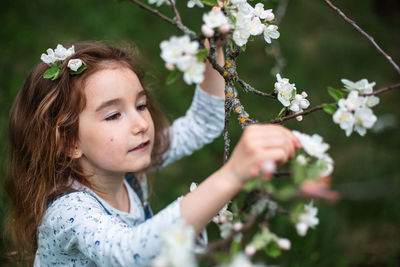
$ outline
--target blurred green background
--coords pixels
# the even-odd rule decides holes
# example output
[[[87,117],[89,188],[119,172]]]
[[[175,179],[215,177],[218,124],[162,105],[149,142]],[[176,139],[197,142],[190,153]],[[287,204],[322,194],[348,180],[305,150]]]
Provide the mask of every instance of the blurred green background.
[[[315,202],[319,209],[320,224],[305,237],[299,237],[286,217],[272,220],[271,228],[279,234],[292,240],[292,249],[277,260],[266,259],[266,263],[277,263],[283,266],[400,266],[400,136],[398,132],[400,128],[400,89],[380,95],[381,104],[374,108],[374,113],[389,124],[384,130],[369,131],[364,138],[354,133],[349,139],[327,114],[320,111],[305,117],[302,122],[290,121],[285,126],[311,134],[318,133],[331,145],[330,153],[336,164],[333,179],[333,188],[339,191],[343,197],[337,203]],[[168,73],[160,56],[159,43],[173,35],[182,35],[174,27],[130,3],[111,0],[29,0],[3,0],[0,9],[0,51],[0,148],[1,178],[5,175],[6,161],[8,113],[14,98],[28,73],[39,60],[41,54],[49,47],[78,41],[101,40],[117,44],[132,42],[137,45],[143,57],[144,68],[151,74],[147,80],[155,91],[155,95],[168,118],[172,120],[183,114],[190,104],[193,93],[193,86],[187,86],[181,80],[170,86],[164,85]],[[329,86],[340,88],[340,79],[345,78],[355,81],[366,78],[370,81],[376,81],[376,89],[400,82],[400,76],[369,42],[340,17],[323,0],[290,0],[279,30],[282,36],[278,41],[286,64],[281,74],[295,83],[298,90],[307,92],[312,106],[325,102],[332,102],[325,89]],[[157,211],[181,195],[187,193],[191,182],[200,182],[221,166],[224,141],[220,138],[193,155],[165,168],[155,175],[152,199],[153,209]],[[366,32],[374,36],[376,40],[392,58],[400,64],[400,2],[396,0],[336,0],[335,4],[358,23]],[[255,41],[248,44],[246,53],[239,57],[239,75],[260,90],[271,92],[276,78],[270,73],[276,62],[267,51],[263,39],[260,35]],[[268,120],[274,117],[280,109],[280,105],[268,99],[246,94],[239,90],[241,100],[252,116],[260,120]],[[187,9],[185,1],[176,0],[184,23],[199,33],[202,15],[207,9]],[[0,192],[0,230],[4,229],[4,220],[10,206],[2,186]],[[0,247],[0,264],[8,264],[4,253],[9,245],[3,238]],[[233,143],[238,140],[241,131],[233,118],[231,129]],[[265,0],[266,8],[276,8],[280,0]],[[210,226],[210,239],[216,239],[215,226]],[[161,11],[172,17],[172,11],[167,7],[162,7]],[[252,1],[253,6],[259,1]]]

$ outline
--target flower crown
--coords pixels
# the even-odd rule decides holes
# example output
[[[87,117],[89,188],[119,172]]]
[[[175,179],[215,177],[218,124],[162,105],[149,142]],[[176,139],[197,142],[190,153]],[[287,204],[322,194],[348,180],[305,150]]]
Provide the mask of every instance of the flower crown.
[[[47,49],[47,54],[43,53],[41,56],[41,60],[45,63],[50,67],[44,74],[43,77],[47,79],[56,80],[61,74],[61,66],[64,60],[70,56],[75,53],[74,45],[67,49],[60,44],[58,44],[55,50],[51,49]],[[74,75],[79,74],[87,68],[83,63],[81,59],[70,59],[68,62],[69,73]]]

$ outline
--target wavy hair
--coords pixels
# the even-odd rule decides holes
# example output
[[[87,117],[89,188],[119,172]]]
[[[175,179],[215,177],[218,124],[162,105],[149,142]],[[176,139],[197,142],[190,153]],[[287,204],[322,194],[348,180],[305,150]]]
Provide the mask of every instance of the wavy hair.
[[[61,75],[57,80],[44,79],[43,74],[49,68],[46,64],[41,62],[35,66],[25,81],[14,102],[10,112],[9,129],[9,162],[6,183],[6,190],[11,200],[11,212],[9,220],[9,229],[17,250],[18,258],[32,263],[37,246],[36,230],[46,210],[47,203],[61,195],[68,193],[74,180],[88,187],[92,187],[77,160],[69,156],[78,139],[79,115],[85,107],[85,96],[83,89],[86,79],[95,72],[109,67],[118,65],[129,68],[136,74],[143,86],[144,72],[139,68],[135,55],[105,44],[96,42],[75,43],[75,53],[69,58],[80,58],[88,68],[78,75],[70,75],[67,67],[68,57],[61,66]],[[148,107],[155,126],[155,139],[152,154],[152,162],[150,168],[158,166],[162,163],[162,156],[169,148],[168,125],[167,120],[157,107],[149,92],[149,88],[142,86],[148,95]]]

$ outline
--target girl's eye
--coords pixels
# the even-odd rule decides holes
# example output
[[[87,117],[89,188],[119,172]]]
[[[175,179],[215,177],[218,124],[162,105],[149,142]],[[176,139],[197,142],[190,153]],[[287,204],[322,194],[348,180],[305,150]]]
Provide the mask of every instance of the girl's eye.
[[[136,108],[141,111],[142,111],[146,109],[147,109],[147,103],[145,104],[140,105]]]
[[[105,120],[110,121],[110,120],[114,120],[118,119],[121,115],[120,113],[115,113],[113,114],[105,119]]]

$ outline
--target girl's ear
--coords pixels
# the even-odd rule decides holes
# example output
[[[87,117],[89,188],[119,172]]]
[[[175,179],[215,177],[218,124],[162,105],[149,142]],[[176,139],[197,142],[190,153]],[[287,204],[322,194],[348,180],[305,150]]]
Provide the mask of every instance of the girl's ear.
[[[75,149],[70,153],[70,157],[76,159],[80,158],[82,155],[82,154],[81,150],[77,147],[75,147]]]

